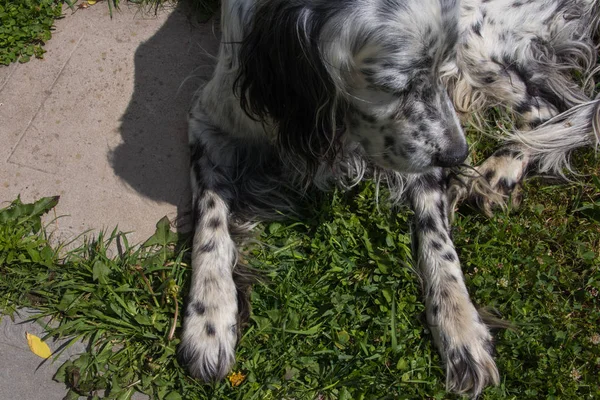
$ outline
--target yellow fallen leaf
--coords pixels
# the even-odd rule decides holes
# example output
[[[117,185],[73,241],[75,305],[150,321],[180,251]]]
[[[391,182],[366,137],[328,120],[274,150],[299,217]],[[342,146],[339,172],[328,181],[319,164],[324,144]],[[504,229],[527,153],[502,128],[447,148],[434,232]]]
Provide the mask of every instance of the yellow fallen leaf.
[[[93,5],[96,4],[97,0],[87,0],[87,2],[89,5]]]
[[[38,337],[32,334],[26,332],[26,336],[29,348],[33,353],[42,358],[46,359],[51,356],[52,352],[48,345],[44,342]]]
[[[234,372],[229,375],[228,379],[233,387],[239,386],[244,380],[245,380],[246,376],[240,372]]]

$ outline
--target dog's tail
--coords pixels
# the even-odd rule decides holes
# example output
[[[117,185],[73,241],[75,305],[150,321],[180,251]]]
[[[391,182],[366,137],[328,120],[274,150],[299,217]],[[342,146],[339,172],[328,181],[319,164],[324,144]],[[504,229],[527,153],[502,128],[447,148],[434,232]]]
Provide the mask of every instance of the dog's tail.
[[[575,173],[570,161],[571,152],[578,148],[592,145],[597,150],[600,143],[600,95],[596,99],[578,105],[550,119],[532,130],[507,132],[504,138],[506,144],[515,144],[525,148],[530,156],[531,164],[535,166],[536,171],[541,174],[551,174],[566,178],[565,172]]]

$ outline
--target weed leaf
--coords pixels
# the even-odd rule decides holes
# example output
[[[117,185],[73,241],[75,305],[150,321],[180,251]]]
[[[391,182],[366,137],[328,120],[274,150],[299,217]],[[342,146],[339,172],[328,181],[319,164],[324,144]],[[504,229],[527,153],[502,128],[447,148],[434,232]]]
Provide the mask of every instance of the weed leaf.
[[[110,268],[103,262],[99,260],[98,260],[94,263],[93,268],[93,280],[98,282],[102,284],[108,284],[109,278],[108,280],[109,275],[111,272]]]
[[[144,247],[157,246],[166,247],[170,244],[175,243],[178,239],[178,235],[170,230],[170,223],[169,219],[165,215],[156,225],[156,230],[153,236],[150,237],[143,245]]]

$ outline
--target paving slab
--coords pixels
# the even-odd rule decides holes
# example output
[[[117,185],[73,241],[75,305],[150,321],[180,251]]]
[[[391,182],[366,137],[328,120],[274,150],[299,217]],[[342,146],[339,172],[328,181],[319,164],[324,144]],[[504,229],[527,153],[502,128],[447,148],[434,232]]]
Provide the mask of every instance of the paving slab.
[[[64,351],[58,359],[42,359],[31,352],[28,347],[26,339],[26,333],[34,334],[40,338],[44,336],[44,330],[41,324],[29,320],[34,314],[33,310],[20,310],[13,321],[5,315],[0,323],[0,385],[0,399],[7,400],[62,399],[65,395],[65,385],[51,380],[59,366],[68,359],[74,357],[84,351],[85,347],[83,343],[76,343]],[[50,341],[46,342],[52,350],[58,349],[66,341]]]
[[[55,213],[68,216],[62,220],[64,226],[71,226],[75,231],[109,229],[118,225],[123,231],[131,231],[131,242],[140,242],[153,233],[156,221],[166,214],[173,219],[186,214],[190,207],[186,122],[185,118],[193,92],[210,73],[217,47],[214,23],[192,24],[190,15],[182,7],[160,10],[157,15],[142,11],[137,6],[124,4],[110,19],[105,2],[73,13],[65,8],[65,18],[57,21],[53,37],[47,44],[45,58],[0,69],[0,138],[5,145],[0,148],[0,160],[3,164],[0,186],[0,202],[10,201],[20,194],[24,201],[31,201],[40,196],[62,195]]]
[[[0,195],[0,208],[20,195],[23,201],[30,202],[44,196],[60,195],[61,199],[48,221],[61,217],[50,223],[49,228],[60,241],[67,241],[87,230],[92,234],[117,227],[129,233],[129,243],[140,243],[154,232],[156,222],[165,215],[174,220],[184,221],[190,207],[186,116],[193,93],[211,73],[218,45],[215,22],[197,23],[183,5],[163,8],[155,14],[126,3],[110,18],[106,1],[75,12],[64,8],[64,18],[57,20],[52,38],[46,45],[44,59],[0,68]],[[66,388],[50,379],[61,362],[42,362],[28,350],[24,331],[43,333],[36,323],[22,321],[26,316],[13,322],[5,316],[0,325],[0,400],[46,400],[63,399]]]
[[[14,63],[10,65],[0,68],[0,91],[2,90],[5,85],[9,80],[10,77],[17,67],[17,64]]]
[[[14,316],[14,320],[5,315],[0,322],[0,381],[0,400],[62,400],[66,393],[64,384],[54,381],[53,377],[60,366],[69,359],[73,360],[85,350],[86,345],[80,341],[69,345],[69,339],[57,340],[49,339],[45,341],[53,352],[61,349],[61,354],[56,358],[43,359],[32,353],[28,346],[26,338],[27,333],[43,338],[45,334],[44,325],[52,322],[47,319],[35,320],[36,311],[31,309],[21,309]],[[147,400],[148,396],[136,392],[132,397],[133,400]]]

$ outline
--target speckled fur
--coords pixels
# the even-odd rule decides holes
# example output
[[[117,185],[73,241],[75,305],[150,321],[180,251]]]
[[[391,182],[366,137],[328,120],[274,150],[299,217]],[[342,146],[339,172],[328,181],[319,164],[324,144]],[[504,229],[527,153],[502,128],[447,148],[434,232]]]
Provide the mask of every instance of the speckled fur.
[[[224,0],[221,15],[222,42],[214,75],[199,92],[188,117],[195,229],[192,259],[193,272],[179,354],[192,375],[207,381],[222,379],[235,364],[235,348],[248,307],[243,288],[236,287],[237,247],[232,234],[252,226],[244,223],[294,213],[294,202],[309,185],[350,187],[369,177],[391,188],[393,202],[407,201],[414,212],[414,252],[423,281],[428,323],[445,365],[448,390],[477,397],[487,385],[499,384],[499,373],[492,356],[493,344],[489,330],[470,300],[450,233],[449,215],[456,204],[466,198],[473,199],[487,212],[506,201],[529,171],[562,173],[572,149],[598,143],[599,103],[589,97],[590,81],[580,86],[571,79],[573,71],[592,77],[598,55],[593,41],[598,27],[598,2],[590,0],[465,0],[460,4],[455,0]],[[520,130],[498,138],[506,143],[486,162],[448,184],[447,168],[460,166],[468,152],[459,117],[471,120],[490,107],[499,105],[511,109]]]

